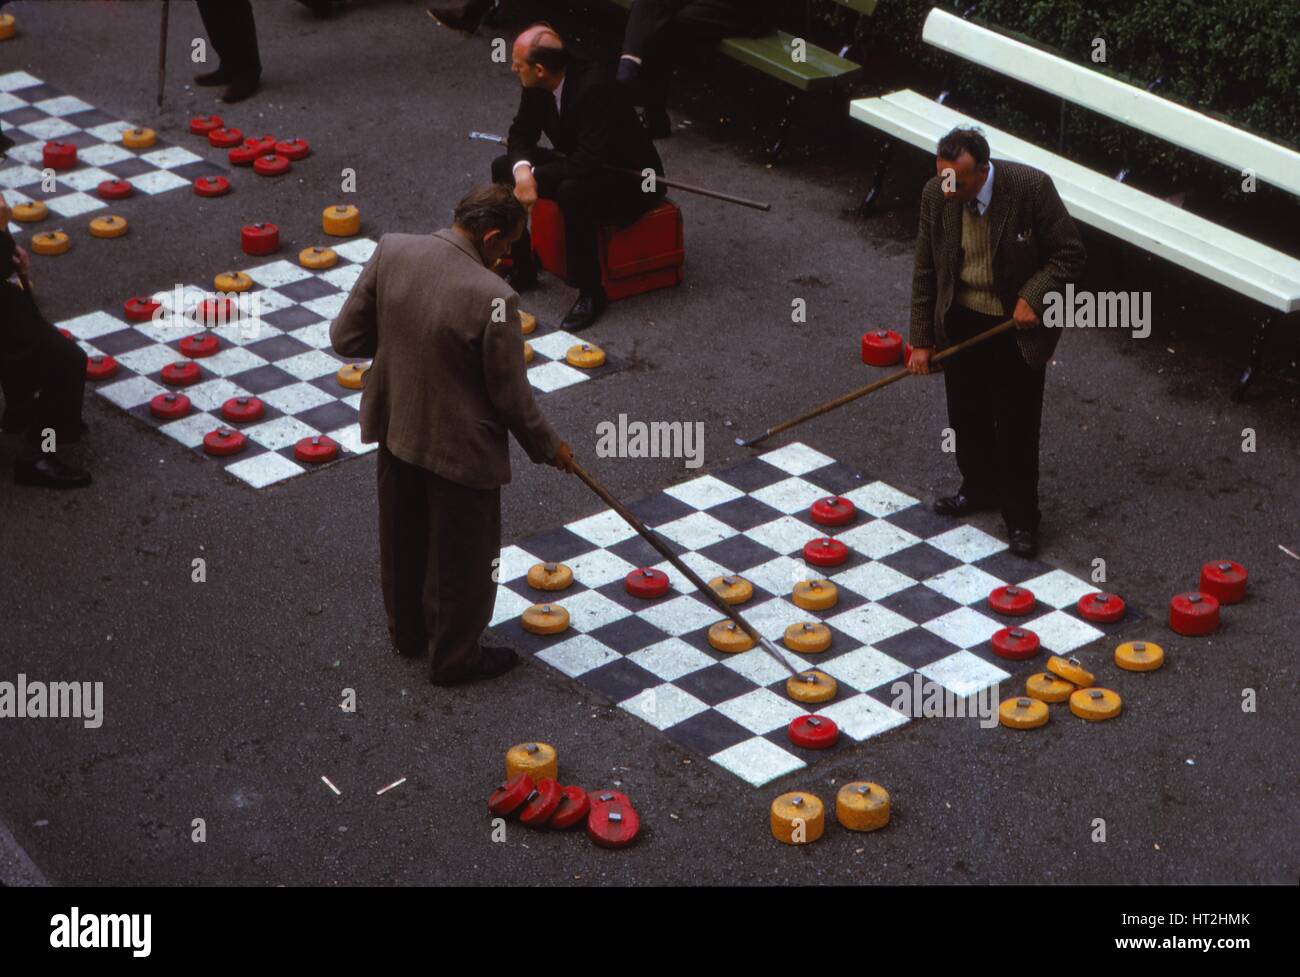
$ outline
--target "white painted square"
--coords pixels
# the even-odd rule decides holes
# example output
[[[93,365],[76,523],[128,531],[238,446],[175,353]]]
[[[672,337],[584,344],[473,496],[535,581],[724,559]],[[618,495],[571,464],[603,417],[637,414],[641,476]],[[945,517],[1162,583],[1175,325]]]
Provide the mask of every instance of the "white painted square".
[[[272,452],[267,452],[256,456],[238,461],[226,467],[227,472],[245,482],[254,488],[262,488],[302,473],[305,469],[292,461]]]
[[[77,126],[71,124],[60,118],[45,118],[18,126],[17,128],[39,140],[49,141],[80,131]]]
[[[676,637],[672,637],[627,654],[628,659],[663,680],[670,682],[715,664],[711,657]]]
[[[318,274],[319,278],[338,289],[344,293],[350,293],[363,269],[363,265],[355,264],[350,264],[332,268]]]
[[[250,301],[256,303],[253,307],[256,311],[256,315],[262,316],[294,306],[296,303],[286,295],[272,288],[263,288],[255,290],[251,290],[247,293]]]
[[[925,586],[960,604],[967,605],[985,604],[991,592],[1005,582],[969,564],[962,564],[924,581]]]
[[[39,169],[43,168],[43,145],[40,141],[26,143],[13,147],[7,154],[10,162],[17,162],[31,165]]]
[[[792,477],[764,487],[750,493],[753,498],[787,515],[808,510],[815,501],[827,497],[827,492],[798,477]]]
[[[833,459],[799,442],[791,444],[759,456],[761,460],[793,475],[799,476],[833,463]]]
[[[830,579],[839,587],[865,597],[873,601],[878,601],[913,586],[916,582],[913,578],[879,562],[870,561],[840,572],[831,573]]]
[[[201,445],[206,434],[224,425],[223,421],[205,412],[195,412],[179,419],[162,424],[158,430],[190,448],[195,448]]]
[[[300,380],[309,380],[335,374],[340,367],[339,361],[319,350],[311,350],[276,362],[276,366]]]
[[[835,657],[819,667],[842,684],[861,692],[869,691],[888,684],[910,673],[911,667],[872,647],[863,647],[851,652]]]
[[[1078,619],[1062,611],[1053,611],[1026,623],[1025,627],[1037,634],[1044,649],[1057,655],[1067,655],[1092,642],[1105,637],[1104,633],[1089,623]]]
[[[667,488],[664,493],[700,511],[742,497],[744,493],[732,486],[711,475],[705,475]]]
[[[730,575],[729,569],[695,552],[686,552],[679,557],[685,564],[707,583],[717,577]],[[654,567],[670,576],[670,587],[677,592],[685,594],[698,592],[694,584],[671,563],[667,561],[662,561]]]
[[[908,718],[885,704],[865,694],[860,694],[846,699],[840,699],[821,709],[820,714],[834,721],[843,734],[859,743],[908,722]]]
[[[51,116],[61,117],[91,110],[95,107],[75,96],[65,94],[33,103],[33,107]]]
[[[312,273],[298,264],[284,259],[280,259],[246,270],[246,272],[255,283],[271,289],[284,285],[300,281],[310,277]]]
[[[340,314],[347,298],[346,293],[336,293],[323,296],[303,302],[302,306],[307,309],[327,320],[332,320]]]
[[[236,321],[210,328],[209,331],[221,339],[224,345],[243,347],[279,335],[281,331],[257,318],[241,318]]]
[[[777,519],[746,531],[746,536],[778,553],[785,554],[800,553],[807,542],[816,537],[817,531],[789,515],[785,515]]]
[[[224,378],[216,378],[186,388],[184,392],[190,399],[194,407],[199,410],[218,413],[221,406],[231,398],[249,396],[248,391]]]
[[[675,637],[695,631],[710,625],[723,617],[719,611],[692,596],[682,595],[670,599],[657,601],[638,611],[638,617],[669,635]]]
[[[796,718],[807,713],[803,706],[779,695],[766,688],[759,688],[719,704],[715,707],[718,712],[754,733],[761,735],[787,725]]]
[[[6,113],[18,108],[26,107],[29,103],[18,97],[7,92],[0,92],[0,113]]]
[[[631,528],[625,520],[612,510],[607,510],[565,525],[567,530],[599,547],[608,547],[637,535],[636,531]]]
[[[568,597],[562,593],[558,595],[558,602],[569,612],[571,627],[578,632],[587,633],[628,616],[633,612],[595,591],[589,590]]]
[[[1033,593],[1037,603],[1059,609],[1075,605],[1083,597],[1096,591],[1097,587],[1063,570],[1055,569],[1047,573],[1018,584]]]
[[[327,320],[322,321],[294,330],[288,334],[298,341],[318,350],[327,350],[331,348],[332,344],[329,333],[331,322]]]
[[[81,192],[72,192],[47,199],[45,202],[52,213],[67,218],[74,217],[108,207],[106,202],[94,196]]]
[[[1006,549],[1007,545],[989,534],[973,526],[963,525],[928,539],[929,544],[939,550],[963,562],[974,562]]]
[[[97,311],[62,321],[56,324],[60,328],[67,329],[76,339],[92,340],[105,335],[129,328],[127,323],[104,312]]]
[[[585,634],[579,634],[541,651],[534,656],[571,677],[577,677],[587,672],[617,660],[621,656],[601,642]]]
[[[871,559],[878,560],[920,542],[918,537],[886,521],[874,518],[870,521],[838,533],[835,537],[853,550]]]
[[[22,70],[0,74],[0,91],[12,92],[42,84],[40,79]]]
[[[782,556],[744,571],[743,576],[756,586],[776,595],[790,594],[795,583],[808,578],[809,570],[802,562],[786,556]]]
[[[377,242],[368,238],[358,238],[346,242],[330,245],[337,254],[351,261],[363,264],[370,258],[377,246]]]
[[[1004,625],[968,607],[961,607],[955,610],[924,623],[926,629],[962,649],[966,649],[977,646],[989,640]]]
[[[94,166],[83,166],[73,170],[57,172],[58,181],[74,190],[86,192],[95,190],[101,182],[116,179],[112,173]]]
[[[774,660],[768,652],[761,648],[757,647],[745,652],[726,655],[721,664],[760,686],[766,686],[787,679],[790,673]],[[803,671],[810,667],[808,661],[783,649],[779,648],[794,669],[798,671]]]
[[[518,546],[510,545],[500,550],[500,561],[497,568],[497,579],[499,583],[507,583],[525,576],[532,566],[542,561]]]
[[[105,142],[77,150],[79,158],[84,164],[95,167],[104,167],[133,157],[132,153],[123,146],[112,143]]]
[[[176,174],[166,170],[155,170],[126,178],[127,182],[131,183],[139,191],[146,194],[153,195],[172,190],[190,186],[191,182]]]
[[[910,629],[914,626],[908,619],[878,604],[869,603],[836,615],[826,620],[828,625],[848,635],[865,645],[872,645]]]
[[[585,374],[561,361],[550,361],[529,368],[527,372],[528,381],[534,387],[544,393],[552,392],[590,379]]]
[[[199,361],[203,368],[219,376],[229,377],[265,365],[268,361],[244,347],[231,346]]]
[[[341,402],[351,407],[355,410],[360,411],[361,404],[363,397],[363,393],[359,392],[341,399]]]
[[[156,167],[163,169],[170,169],[196,162],[200,162],[203,158],[187,149],[177,146],[167,146],[141,154],[140,159]]]
[[[959,651],[919,669],[920,674],[937,683],[958,696],[965,697],[1010,679],[1010,674],[967,651]]]
[[[535,334],[529,336],[528,340],[533,347],[535,352],[553,360],[564,360],[567,350],[582,341],[576,336],[563,331],[556,331],[551,333],[539,336]]]
[[[589,588],[594,589],[616,581],[621,581],[629,573],[637,568],[630,563],[605,549],[596,549],[564,561],[572,570],[575,580]]]
[[[717,764],[755,787],[761,786],[773,780],[806,766],[804,761],[762,737],[754,737],[712,755],[710,759]]]
[[[366,443],[361,440],[361,430],[358,422],[330,432],[326,432],[329,437],[335,441],[344,449],[358,455],[366,454],[378,449],[378,442]]]
[[[167,392],[165,388],[147,377],[137,376],[98,387],[96,392],[119,407],[128,410],[147,403],[156,395]]]
[[[42,178],[41,170],[35,167],[23,164],[8,165],[0,171],[0,187],[9,188],[14,188],[38,184]],[[16,158],[16,149],[10,151],[9,156],[11,164]]]
[[[122,353],[116,357],[120,364],[139,374],[155,374],[169,364],[185,361],[184,357],[174,349],[157,343]]]
[[[882,481],[875,481],[844,493],[844,497],[853,503],[857,508],[874,517],[884,517],[903,510],[917,504],[919,500],[903,493]]]
[[[291,446],[303,438],[314,436],[317,432],[294,417],[286,415],[242,429],[244,434],[250,439],[273,451]]]
[[[704,512],[695,512],[689,515],[655,527],[655,531],[660,535],[689,549],[701,549],[736,535],[737,531]]]
[[[335,399],[317,387],[304,381],[266,392],[260,397],[265,403],[284,413],[291,414],[298,414],[330,402]]]
[[[490,624],[494,627],[505,622],[517,619],[532,605],[531,601],[506,587],[498,586],[496,592],[496,598]]]
[[[645,690],[633,697],[618,704],[621,708],[649,723],[657,729],[664,730],[707,710],[707,704],[672,684],[663,684]]]
[[[779,643],[787,627],[793,624],[814,620],[814,615],[779,597],[770,599],[753,607],[747,605],[741,608],[742,615],[761,635]]]
[[[137,128],[133,123],[120,120],[109,122],[84,130],[104,143],[120,143],[122,136],[126,131]]]

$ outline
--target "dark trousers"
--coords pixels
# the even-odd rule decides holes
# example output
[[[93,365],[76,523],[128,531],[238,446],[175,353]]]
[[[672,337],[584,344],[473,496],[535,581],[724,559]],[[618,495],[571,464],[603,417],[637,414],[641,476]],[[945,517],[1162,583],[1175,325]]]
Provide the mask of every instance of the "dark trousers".
[[[0,281],[0,390],[4,394],[5,408],[1,425],[6,432],[24,433],[23,456],[29,458],[37,455],[45,430],[54,429],[56,447],[80,438],[87,356],[75,342],[65,337],[42,316],[26,293],[11,283]]]
[[[377,474],[380,523],[381,582],[390,636],[396,649],[405,656],[420,656],[428,649],[432,679],[450,678],[477,661],[480,637],[490,621],[496,600],[495,560],[499,558],[501,532],[500,489],[479,490],[452,483],[427,470],[398,459],[382,445],[378,449]]]
[[[234,76],[254,75],[260,77],[262,70],[258,48],[253,10],[251,0],[197,0],[200,15],[211,44],[218,56],[221,67]]]
[[[754,0],[636,0],[631,9],[624,36],[623,52],[643,59],[637,103],[659,108],[666,104],[668,74],[673,63],[687,55],[697,56],[723,38],[733,36],[755,36],[771,29],[771,20],[763,4]]]
[[[1039,444],[1045,368],[1031,368],[1024,360],[1011,331],[968,349],[944,363],[949,423],[955,432],[957,463],[962,476],[961,492],[976,502],[1000,506],[1007,528],[1036,530],[1041,516],[1038,506]],[[955,344],[1000,323],[1004,317],[984,315],[954,304],[944,324],[949,344]]]
[[[553,200],[561,210],[564,220],[568,283],[583,290],[594,290],[601,287],[598,247],[598,233],[601,226],[608,224],[626,226],[657,205],[663,197],[663,186],[658,185],[654,194],[642,192],[639,179],[614,172],[598,172],[584,178],[563,180],[553,187],[539,187],[539,196]],[[501,154],[492,163],[492,178],[494,182],[514,185],[510,156]],[[512,263],[531,262],[531,236],[526,232],[511,250]],[[540,147],[530,155],[530,162],[538,166],[557,157],[554,152]]]

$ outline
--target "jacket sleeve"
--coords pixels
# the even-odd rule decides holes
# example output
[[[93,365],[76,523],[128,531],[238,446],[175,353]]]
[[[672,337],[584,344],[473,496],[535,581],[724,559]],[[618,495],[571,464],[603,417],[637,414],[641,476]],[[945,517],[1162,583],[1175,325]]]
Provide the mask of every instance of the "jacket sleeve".
[[[536,96],[539,90],[534,89],[522,91],[518,109],[509,129],[507,137],[507,152],[512,166],[520,161],[534,157],[542,135],[543,115]],[[543,97],[551,97],[548,93],[541,92]]]
[[[912,306],[909,341],[914,348],[929,348],[935,346],[934,325],[934,316],[937,297],[937,280],[933,250],[933,223],[936,211],[935,201],[938,190],[937,178],[933,178],[924,188],[921,202],[918,234],[916,239],[912,291]]]
[[[383,237],[352,288],[339,314],[330,326],[330,337],[333,348],[340,355],[350,357],[372,357],[376,354],[378,342],[377,327],[377,284],[378,270],[384,245]]]
[[[484,379],[489,399],[498,416],[535,463],[543,463],[553,459],[561,442],[560,437],[543,415],[537,405],[527,378],[523,356],[522,335],[517,296],[511,295],[506,302],[504,321],[494,321],[489,311],[482,347]]]
[[[1046,293],[1061,290],[1066,282],[1076,281],[1082,276],[1086,263],[1086,252],[1077,228],[1060,198],[1050,177],[1041,173],[1041,179],[1036,188],[1034,232],[1043,243],[1047,256],[1042,268],[1028,279],[1020,289],[1019,295],[1027,301],[1041,319]]]

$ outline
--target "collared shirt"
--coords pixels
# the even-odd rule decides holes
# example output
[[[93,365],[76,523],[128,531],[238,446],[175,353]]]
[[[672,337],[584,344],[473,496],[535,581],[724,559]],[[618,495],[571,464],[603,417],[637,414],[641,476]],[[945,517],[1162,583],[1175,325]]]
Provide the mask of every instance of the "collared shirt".
[[[983,216],[991,203],[992,192],[995,172],[992,160],[990,159],[988,175],[976,198],[969,203],[978,211],[978,216]]]

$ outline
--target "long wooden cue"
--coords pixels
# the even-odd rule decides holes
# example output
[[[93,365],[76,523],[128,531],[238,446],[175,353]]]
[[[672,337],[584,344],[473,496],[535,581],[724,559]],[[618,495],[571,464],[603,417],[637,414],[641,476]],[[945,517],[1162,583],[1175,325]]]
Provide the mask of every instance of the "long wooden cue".
[[[905,368],[825,403],[799,416],[772,426],[762,433],[749,439],[735,438],[735,444],[744,447],[755,445],[769,437],[822,415],[911,375],[910,369]],[[1014,327],[1014,320],[1008,319],[984,332],[945,349],[929,358],[931,364],[944,360]]]
[[[161,109],[163,103],[165,82],[166,60],[166,54],[169,19],[169,0],[163,0],[160,31],[158,80],[157,91],[157,108]]]
[[[767,212],[771,210],[771,204],[725,193],[672,180],[656,174],[656,182],[672,188]],[[506,140],[501,136],[485,132],[473,131],[469,135],[470,139],[485,141],[506,145]],[[635,178],[642,178],[642,173],[608,164],[603,164],[605,169]]]
[[[575,461],[572,466],[574,473],[599,497],[684,575],[694,586],[709,597],[722,613],[728,617],[793,675],[800,674],[785,658],[770,640],[761,635],[754,627],[675,554],[633,514]]]

